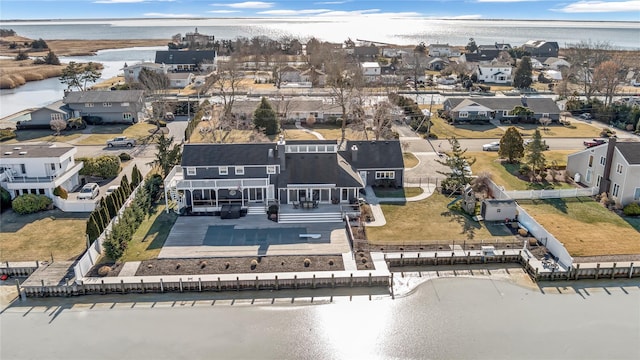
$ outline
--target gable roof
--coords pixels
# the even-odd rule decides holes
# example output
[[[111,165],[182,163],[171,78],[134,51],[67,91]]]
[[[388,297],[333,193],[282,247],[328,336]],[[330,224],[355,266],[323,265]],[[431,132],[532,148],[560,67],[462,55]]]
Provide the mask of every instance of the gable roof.
[[[335,184],[340,187],[365,187],[360,177],[351,167],[348,163],[341,155],[334,153],[286,153],[286,168],[280,174],[278,181],[278,187],[286,187],[287,184]]]
[[[640,165],[640,142],[616,142],[616,147],[622,155],[630,165]]]
[[[466,99],[460,103],[450,111],[465,111],[469,112],[472,111],[476,112],[483,111],[487,112],[492,111],[492,109],[485,106],[479,104],[473,100],[471,99]]]
[[[141,99],[144,93],[144,90],[115,90],[113,91],[74,91],[66,93],[63,100],[64,104],[79,103],[114,102],[135,102]]]
[[[493,110],[511,110],[516,106],[523,106],[522,99],[518,97],[483,97],[463,98],[451,97],[444,101],[450,103],[452,110],[466,100],[470,100]],[[542,113],[559,114],[560,110],[555,102],[552,98],[532,97],[526,99],[527,107],[538,114]]]
[[[14,144],[10,145],[0,145],[1,158],[56,158],[61,156],[74,149],[74,147],[66,147],[51,145],[31,145]],[[19,155],[22,151],[23,155]]]
[[[404,168],[404,164],[400,142],[397,140],[391,140],[387,141],[347,141],[346,150],[339,152],[356,169],[397,169]],[[357,158],[353,160],[352,148],[355,144],[358,150]]]
[[[240,166],[277,164],[278,160],[275,154],[276,144],[272,143],[241,143],[237,144],[184,144],[181,164],[183,167],[192,166],[232,166],[236,165]],[[269,149],[273,149],[274,157],[269,158]]]
[[[201,62],[205,60],[214,60],[216,56],[216,50],[204,50],[200,51],[190,50],[182,51],[174,50],[164,51],[156,51],[155,63],[162,64],[196,64]]]

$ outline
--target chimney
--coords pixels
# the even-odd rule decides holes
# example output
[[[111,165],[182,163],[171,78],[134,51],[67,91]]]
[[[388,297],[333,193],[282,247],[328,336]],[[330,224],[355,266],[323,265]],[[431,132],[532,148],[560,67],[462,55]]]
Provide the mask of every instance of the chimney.
[[[599,194],[604,192],[609,193],[610,191],[610,186],[611,182],[610,178],[610,174],[612,166],[612,161],[615,147],[616,143],[616,138],[612,136],[609,140],[607,147],[605,167],[604,168],[604,176],[600,183]]]
[[[357,145],[353,144],[351,148],[351,159],[353,162],[357,162],[358,158],[358,149]]]
[[[274,149],[270,149],[272,148],[268,149],[268,158],[270,159],[274,158]]]
[[[281,170],[285,170],[286,168],[285,151],[285,147],[286,143],[284,139],[284,136],[281,135],[277,143],[277,154],[280,161],[280,164]]]

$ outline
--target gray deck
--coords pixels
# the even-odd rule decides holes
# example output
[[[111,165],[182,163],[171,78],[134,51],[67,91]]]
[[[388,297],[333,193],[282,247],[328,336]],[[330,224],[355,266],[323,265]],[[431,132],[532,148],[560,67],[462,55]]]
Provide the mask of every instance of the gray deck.
[[[212,216],[183,216],[178,218],[171,231],[160,253],[158,258],[189,258],[212,257],[257,256],[278,255],[315,255],[348,253],[350,249],[343,223],[279,224],[268,220],[266,215],[249,215],[236,219],[222,219]],[[319,238],[310,238],[300,237],[299,234],[321,234]]]
[[[43,265],[42,265],[28,277],[28,279],[21,285],[26,286],[56,286],[65,284],[65,280],[72,281],[75,277],[72,266],[75,262],[71,261],[55,261],[55,262]]]

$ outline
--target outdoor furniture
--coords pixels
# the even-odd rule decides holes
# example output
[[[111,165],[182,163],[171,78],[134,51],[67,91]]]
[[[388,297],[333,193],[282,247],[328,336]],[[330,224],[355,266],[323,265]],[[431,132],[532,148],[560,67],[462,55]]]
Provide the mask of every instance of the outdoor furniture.
[[[301,202],[303,208],[306,209],[310,209],[314,207],[314,202],[310,201],[303,201],[305,202]]]
[[[294,208],[294,209],[298,209],[300,204],[299,203],[298,201],[293,201],[292,204]]]

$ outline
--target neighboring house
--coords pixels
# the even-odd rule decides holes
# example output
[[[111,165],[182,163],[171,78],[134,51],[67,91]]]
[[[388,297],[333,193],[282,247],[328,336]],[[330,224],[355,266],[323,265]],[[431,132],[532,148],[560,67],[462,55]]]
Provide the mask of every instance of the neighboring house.
[[[195,32],[187,32],[184,37],[181,38],[181,46],[192,49],[209,48],[213,48],[215,41],[215,36],[211,35],[200,34],[196,26]]]
[[[155,64],[163,64],[167,66],[169,71],[188,71],[210,71],[215,69],[216,59],[216,50],[204,50],[200,51],[192,50],[170,50],[166,51],[156,51]]]
[[[381,66],[376,62],[364,62],[360,64],[364,78],[366,82],[374,82],[380,79],[381,71]]]
[[[447,58],[449,57],[460,56],[460,53],[457,47],[451,46],[448,44],[430,44],[428,52],[429,57],[442,57]]]
[[[511,44],[506,44],[496,43],[492,45],[479,45],[478,47],[477,54],[482,55],[488,58],[495,58],[499,56],[500,52],[505,51],[509,51],[511,48]]]
[[[134,83],[139,82],[139,78],[140,72],[144,69],[155,72],[161,74],[167,74],[167,66],[163,64],[159,64],[148,62],[136,63],[138,64],[129,65],[125,64],[122,70],[124,74],[126,84],[127,83]]]
[[[453,122],[458,123],[481,122],[487,122],[492,119],[502,121],[509,121],[516,118],[510,112],[517,106],[523,106],[529,109],[534,113],[532,117],[537,121],[541,118],[549,118],[554,122],[558,122],[560,118],[560,110],[555,102],[549,98],[523,98],[501,97],[478,97],[460,98],[452,97],[446,99],[443,104],[443,110],[448,112]]]
[[[313,201],[321,205],[335,205],[352,203],[358,198],[360,191],[367,185],[387,183],[393,186],[402,186],[404,165],[399,141],[361,142],[347,141],[345,150],[340,150],[337,142],[328,140],[306,141],[287,141],[281,139],[276,143],[225,144],[186,144],[183,149],[181,165],[174,168],[165,181],[165,187],[177,200],[178,206],[192,212],[219,212],[223,205],[236,205],[245,209],[256,206],[264,208],[266,204],[293,204],[304,201]]]
[[[50,122],[55,119],[66,120],[70,118],[71,109],[64,104],[63,101],[59,101],[31,111],[17,118],[16,127],[18,129],[50,129]]]
[[[539,70],[543,69],[544,67],[544,63],[539,60],[535,58],[530,58],[532,69]]]
[[[640,201],[640,142],[626,142],[618,141],[614,138],[610,138],[608,143],[586,149],[568,156],[566,172],[577,181],[586,186],[599,188],[599,193],[605,192],[616,199],[623,206],[635,201]]]
[[[300,81],[310,83],[314,86],[318,86],[323,87],[326,83],[326,74],[319,70],[314,68],[310,68],[300,73]]]
[[[324,109],[326,106],[321,99],[311,99],[299,97],[284,99],[267,99],[275,112],[285,121],[304,121],[313,115],[317,122],[321,122],[325,120],[325,114]],[[248,126],[252,125],[253,114],[261,102],[257,100],[236,100],[232,107],[232,115],[235,119]]]
[[[53,199],[53,190],[59,185],[68,191],[73,191],[79,184],[79,171],[84,167],[82,162],[76,163],[74,157],[77,151],[76,147],[60,147],[48,144],[44,145],[28,145],[15,144],[11,145],[0,145],[0,150],[2,154],[0,158],[0,185],[10,192],[12,199],[20,195],[29,193],[45,195]]]
[[[301,82],[301,72],[300,70],[290,66],[286,66],[281,69],[280,70],[280,74],[281,82],[292,82],[296,83]]]
[[[438,57],[435,58],[430,60],[427,65],[427,69],[435,71],[439,71],[444,69],[448,65],[448,61],[442,58]]]
[[[559,50],[559,46],[557,42],[550,42],[543,40],[531,40],[522,45],[522,49],[527,52],[533,57],[557,57]]]
[[[571,65],[569,62],[564,59],[559,58],[555,57],[550,57],[543,61],[543,66],[546,68],[554,70],[559,70],[563,67],[569,68]]]
[[[380,54],[380,48],[375,46],[358,46],[353,49],[353,54],[358,61],[369,61],[376,60]]]
[[[193,82],[194,77],[193,73],[187,72],[180,72],[176,73],[168,73],[167,76],[169,80],[169,88],[183,88],[189,85]]]
[[[512,67],[507,64],[479,64],[476,68],[474,72],[477,76],[478,82],[483,83],[506,84],[510,84],[512,81]]]
[[[90,116],[96,116],[101,118],[104,123],[127,123],[132,124],[137,122],[144,108],[144,90],[118,90],[116,91],[75,91],[66,93],[63,101],[73,112],[73,117]]]

